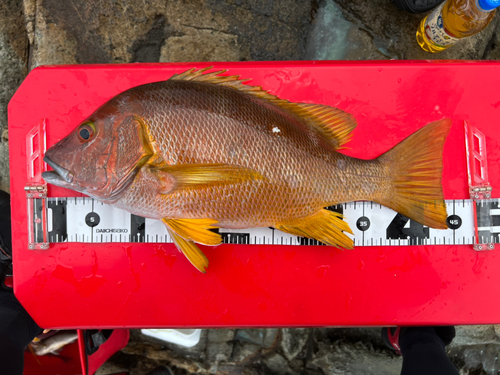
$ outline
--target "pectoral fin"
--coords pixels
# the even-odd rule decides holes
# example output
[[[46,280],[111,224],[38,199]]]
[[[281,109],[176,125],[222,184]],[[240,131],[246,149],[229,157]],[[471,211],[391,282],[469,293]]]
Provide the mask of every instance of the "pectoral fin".
[[[168,229],[170,235],[179,251],[183,253],[193,266],[197,268],[201,273],[206,273],[209,263],[208,259],[206,257],[203,252],[199,249],[197,245],[191,241],[187,241],[178,235],[172,230]]]
[[[245,182],[251,180],[260,180],[264,178],[259,172],[242,166],[226,164],[181,164],[179,165],[166,166],[159,168],[152,168],[153,171],[157,171],[159,178],[165,181],[166,190],[165,193],[180,189],[194,188],[198,188],[216,185],[227,184],[233,184]]]
[[[336,212],[323,209],[315,215],[275,225],[275,228],[284,232],[302,237],[313,238],[326,244],[347,249],[353,249],[353,240],[343,232],[353,234],[348,224],[341,218],[344,216]]]

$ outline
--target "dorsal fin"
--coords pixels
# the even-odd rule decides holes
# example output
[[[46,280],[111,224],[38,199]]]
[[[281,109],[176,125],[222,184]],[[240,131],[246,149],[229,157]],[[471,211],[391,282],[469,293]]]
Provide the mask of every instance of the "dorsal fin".
[[[332,144],[337,149],[350,140],[352,131],[357,125],[356,121],[352,115],[339,109],[324,105],[301,103],[293,103],[268,93],[259,86],[252,86],[244,84],[249,79],[240,79],[240,76],[221,76],[226,70],[204,73],[213,67],[207,67],[197,70],[194,68],[182,73],[173,75],[169,80],[195,81],[219,85],[232,88],[236,90],[241,91],[275,105],[298,117],[306,122],[314,128],[320,136]]]
[[[318,132],[332,143],[333,143],[336,149],[339,148],[350,140],[352,136],[352,132],[357,125],[355,118],[350,114],[337,108],[324,105],[301,103],[291,103],[299,107],[303,117],[306,118],[307,122],[315,127]]]

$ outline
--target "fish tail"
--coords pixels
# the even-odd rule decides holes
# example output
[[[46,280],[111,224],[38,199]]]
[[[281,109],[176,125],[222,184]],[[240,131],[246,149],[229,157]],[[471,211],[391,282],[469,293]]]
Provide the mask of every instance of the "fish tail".
[[[379,157],[379,161],[388,165],[388,169],[393,183],[392,188],[387,190],[388,194],[380,199],[380,203],[424,225],[438,229],[447,229],[446,220],[447,216],[441,182],[443,164],[442,160],[444,143],[451,127],[452,121],[447,118],[430,124],[411,135],[386,153]]]

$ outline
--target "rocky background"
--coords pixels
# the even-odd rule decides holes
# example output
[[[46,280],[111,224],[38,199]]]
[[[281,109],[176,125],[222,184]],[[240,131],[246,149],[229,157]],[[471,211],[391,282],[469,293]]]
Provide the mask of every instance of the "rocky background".
[[[415,32],[422,16],[400,11],[388,0],[128,0],[1,0],[0,9],[0,188],[9,191],[7,108],[8,101],[31,69],[39,65],[151,62],[275,60],[326,59],[498,59],[500,55],[499,16],[481,33],[439,54],[427,54],[415,42]],[[375,328],[349,329],[316,329],[204,330],[199,344],[190,349],[146,339],[139,331],[133,331],[131,342],[122,352],[118,353],[99,371],[100,375],[126,370],[132,375],[143,375],[159,366],[167,366],[176,374],[200,373],[247,374],[399,374],[402,360],[381,343],[380,330]],[[449,355],[463,374],[498,374],[500,366],[497,355],[500,349],[500,326],[457,327],[458,335],[449,348]]]
[[[199,344],[192,348],[186,348],[148,338],[134,329],[128,346],[113,356],[96,374],[105,375],[126,371],[133,375],[168,375],[167,368],[174,374],[192,374],[257,375],[264,374],[297,375],[301,374],[316,375],[400,375],[402,358],[384,345],[380,337],[381,328],[344,328],[288,329],[221,329],[203,330]],[[461,375],[499,374],[498,355],[500,348],[500,326],[472,326],[470,327],[457,327],[457,336],[448,348],[448,355],[459,370]]]

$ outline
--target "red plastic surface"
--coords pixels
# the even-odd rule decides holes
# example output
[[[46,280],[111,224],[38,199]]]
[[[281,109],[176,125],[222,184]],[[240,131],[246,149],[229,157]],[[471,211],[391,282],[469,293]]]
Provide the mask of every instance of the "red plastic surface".
[[[13,288],[14,284],[13,281],[13,277],[7,276],[9,277],[5,277],[4,282],[5,286],[9,288]]]
[[[81,361],[82,371],[83,375],[93,375],[97,370],[101,366],[114,354],[126,346],[130,337],[130,333],[128,329],[115,329],[104,343],[100,345],[96,352],[89,355],[86,351],[84,334],[84,330],[78,330],[78,342]]]
[[[64,346],[57,355],[49,354],[41,356],[37,356],[28,349],[25,350],[24,357],[24,375],[93,375],[99,367],[103,365],[107,359],[127,345],[130,336],[129,329],[116,329],[111,335],[99,348],[96,352],[87,357],[85,350],[85,346],[83,340],[83,331],[78,329],[78,341]]]
[[[43,118],[47,119],[47,147],[58,141],[99,106],[118,93],[133,86],[169,78],[172,74],[209,65],[205,63],[136,65],[42,67],[31,72],[11,101],[9,108],[9,130],[11,173],[12,219],[16,296],[41,327],[194,327],[279,326],[333,326],[500,323],[500,251],[476,252],[469,246],[366,247],[344,252],[330,247],[227,245],[203,249],[211,262],[207,275],[197,272],[172,245],[132,244],[55,244],[46,251],[29,251],[27,245],[26,200],[23,189],[26,182],[25,135]],[[443,185],[446,199],[468,198],[463,122],[467,120],[486,134],[489,174],[494,196],[500,181],[500,133],[498,129],[500,110],[500,62],[422,62],[330,62],[216,63],[214,67],[252,79],[251,84],[259,85],[282,98],[332,105],[354,114],[359,124],[347,151],[349,155],[366,158],[376,157],[425,124],[445,117],[453,119],[453,127],[445,145]],[[48,196],[75,196],[73,192],[50,186]]]

